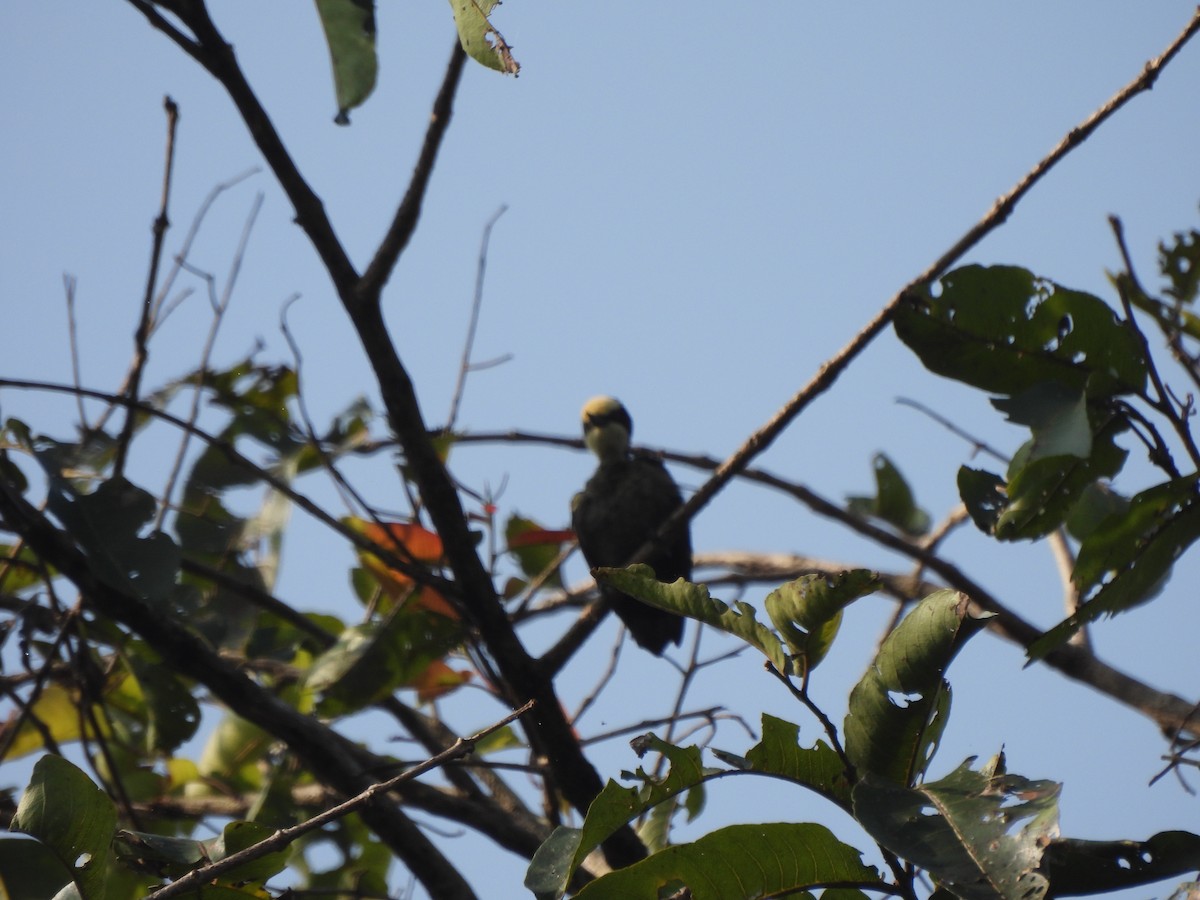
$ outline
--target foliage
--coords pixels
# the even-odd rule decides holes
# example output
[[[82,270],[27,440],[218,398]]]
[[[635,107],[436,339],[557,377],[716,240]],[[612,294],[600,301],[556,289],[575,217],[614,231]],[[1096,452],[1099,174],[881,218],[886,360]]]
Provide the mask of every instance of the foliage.
[[[464,435],[429,428],[379,312],[381,287],[412,232],[389,234],[368,272],[359,275],[271,133],[202,4],[136,4],[154,25],[207,65],[232,94],[313,239],[372,367],[387,418],[355,398],[320,431],[305,412],[299,368],[247,357],[222,366],[208,360],[154,391],[140,389],[140,364],[120,395],[70,387],[65,391],[106,405],[70,438],[43,434],[37,421],[5,420],[0,440],[0,573],[5,641],[13,640],[21,670],[3,678],[15,712],[0,729],[0,760],[36,759],[10,820],[17,836],[0,837],[0,893],[16,898],[273,897],[309,889],[341,896],[386,896],[397,859],[435,897],[475,896],[454,863],[411,813],[447,820],[529,860],[526,887],[541,898],[817,896],[838,900],[885,894],[915,899],[930,883],[935,897],[1039,899],[1142,885],[1200,869],[1200,835],[1167,831],[1142,840],[1091,842],[1059,835],[1060,782],[1010,773],[1002,752],[977,768],[974,756],[938,778],[933,767],[951,711],[950,664],[985,627],[1014,634],[1012,615],[936,554],[941,535],[897,466],[882,452],[874,456],[875,493],[824,511],[946,581],[935,588],[865,568],[833,568],[773,580],[759,603],[711,584],[658,582],[644,564],[595,570],[596,580],[728,637],[725,645],[759,656],[819,732],[765,712],[751,746],[718,747],[720,711],[705,711],[706,737],[689,745],[680,735],[689,680],[713,660],[691,661],[681,673],[678,703],[659,728],[632,741],[644,765],[607,781],[593,768],[554,682],[605,611],[595,592],[570,593],[559,569],[573,536],[511,511],[500,528],[495,497],[451,480],[446,462]],[[1156,328],[1186,377],[1200,384],[1196,315],[1200,236],[1192,230],[1160,246],[1161,296],[1153,296],[1130,270],[1115,276],[1112,304],[1013,266],[963,266],[911,286],[886,318],[929,370],[988,394],[993,407],[1030,436],[1001,473],[963,465],[956,481],[969,518],[990,539],[1075,541],[1071,584],[1079,605],[1059,626],[1023,641],[1030,658],[1052,660],[1087,623],[1149,602],[1200,534],[1200,456],[1190,430],[1192,406],[1170,389],[1142,326]],[[852,686],[840,724],[811,695],[851,605],[886,591],[897,599],[897,617]],[[677,843],[674,828],[699,828],[716,783],[768,778],[786,794],[798,788],[862,828],[857,847],[782,801],[758,822],[728,825]],[[370,95],[377,73],[373,2],[316,0],[332,58],[339,122]],[[344,566],[353,615],[332,616],[318,596],[297,607],[276,595],[285,539],[298,508],[321,527],[329,566]],[[463,54],[513,75],[518,67],[490,19],[496,0],[450,0]],[[395,472],[403,512],[359,495],[345,464],[382,462]],[[396,220],[413,227],[447,113],[431,116],[424,160]],[[404,758],[349,739],[351,725],[376,715],[409,739]],[[455,729],[470,696],[483,696],[499,723],[463,740]],[[1154,484],[1126,486],[1126,442],[1141,442],[1157,469]],[[179,441],[165,474],[130,450]],[[300,488],[314,481],[337,494],[348,512],[338,517]],[[1184,743],[1196,736],[1185,712],[1161,712]],[[556,642],[538,658],[528,648],[552,630]],[[439,103],[448,103],[458,76],[452,62]],[[556,613],[588,604],[568,628]],[[157,16],[168,9],[195,40]],[[822,505],[797,485],[781,484],[791,494]]]

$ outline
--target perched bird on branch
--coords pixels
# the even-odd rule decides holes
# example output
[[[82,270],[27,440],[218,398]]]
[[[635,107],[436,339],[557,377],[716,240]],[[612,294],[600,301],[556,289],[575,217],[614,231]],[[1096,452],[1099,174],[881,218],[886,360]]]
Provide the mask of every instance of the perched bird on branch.
[[[584,441],[600,460],[596,472],[572,501],[572,525],[589,567],[620,567],[630,563],[635,553],[655,536],[660,526],[683,503],[678,487],[660,460],[630,453],[632,421],[625,407],[616,398],[603,396],[591,398],[581,410]],[[601,586],[603,594],[639,645],[660,656],[669,642],[678,644],[683,634],[683,618],[648,605],[610,587]],[[659,581],[668,582],[691,577],[692,553],[690,532],[686,524],[661,539],[643,561],[652,567]]]

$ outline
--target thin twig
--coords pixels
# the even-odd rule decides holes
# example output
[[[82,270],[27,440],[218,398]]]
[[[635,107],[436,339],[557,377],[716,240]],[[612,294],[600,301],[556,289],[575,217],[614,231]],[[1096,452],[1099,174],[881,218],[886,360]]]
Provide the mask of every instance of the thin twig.
[[[135,352],[133,368],[125,392],[130,399],[136,399],[139,394],[141,380],[148,356],[148,338],[153,325],[153,300],[157,287],[158,270],[160,266],[166,232],[169,226],[168,208],[174,160],[175,136],[179,115],[176,103],[168,95],[164,100],[167,123],[167,132],[160,208],[152,227],[153,236],[149,271],[146,280],[140,317],[134,338]],[[127,409],[123,427],[116,444],[116,452],[113,467],[113,477],[120,477],[123,473],[129,446],[132,440],[136,419],[132,410]]]
[[[471,359],[482,303],[484,279],[491,233],[494,226],[507,209],[507,205],[501,205],[486,223],[481,240],[471,313],[458,374],[446,426],[446,431],[451,431],[456,422],[466,384],[468,373],[473,370]]]
[[[256,196],[246,220],[232,260],[230,270],[220,297],[210,296],[212,317],[196,370],[197,376],[193,386],[191,407],[188,412],[187,421],[194,423],[198,420],[211,358],[217,337],[232,298],[232,292],[245,255],[250,235],[264,200],[264,195],[260,192]],[[182,470],[191,436],[184,432],[161,496],[162,500],[155,517],[154,529],[159,530],[171,503],[171,499]],[[212,276],[206,276],[211,296]]]
[[[65,272],[63,276],[68,324],[68,335],[73,382],[77,387],[82,386],[82,382],[77,329],[76,307],[75,303],[77,282],[76,277]],[[86,414],[82,397],[76,394],[76,400],[80,425],[86,427]]]
[[[355,796],[303,822],[277,831],[261,842],[208,865],[198,868],[167,886],[148,895],[155,900],[165,900],[199,888],[203,884],[236,867],[286,847],[302,836],[363,807],[376,797],[441,766],[450,761],[470,755],[479,741],[514,721],[532,709],[534,702],[530,701],[505,717],[470,737],[458,739],[453,745],[399,775],[371,786]]]
[[[997,450],[981,439],[974,436],[931,408],[913,399],[898,396],[895,401],[897,404],[907,406],[920,412],[955,435],[973,446],[973,454],[984,453],[1001,463],[1008,464],[1010,460],[1008,456]]]

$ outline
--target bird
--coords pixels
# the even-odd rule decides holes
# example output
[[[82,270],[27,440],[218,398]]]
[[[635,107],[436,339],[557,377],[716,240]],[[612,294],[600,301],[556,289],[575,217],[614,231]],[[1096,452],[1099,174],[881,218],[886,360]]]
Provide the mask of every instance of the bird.
[[[679,488],[660,459],[631,452],[632,419],[623,404],[611,396],[596,396],[584,403],[581,415],[584,443],[598,457],[598,467],[572,502],[572,525],[588,567],[618,567],[628,565],[636,552],[656,535],[662,525],[683,503]],[[660,657],[669,644],[678,644],[682,637],[684,618],[641,602],[605,584],[600,589],[639,646]],[[658,581],[691,580],[692,550],[690,531],[686,522],[656,542],[652,553],[643,560],[651,566]]]

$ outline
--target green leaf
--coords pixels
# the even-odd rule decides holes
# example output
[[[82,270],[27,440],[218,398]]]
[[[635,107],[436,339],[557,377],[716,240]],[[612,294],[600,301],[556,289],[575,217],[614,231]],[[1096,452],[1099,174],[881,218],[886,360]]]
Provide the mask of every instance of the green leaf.
[[[372,0],[316,0],[316,5],[330,52],[338,110],[335,123],[349,125],[348,111],[362,104],[374,89],[377,75],[375,4]]]
[[[1056,382],[1094,397],[1140,391],[1144,384],[1147,370],[1140,343],[1108,305],[1092,295],[1064,288],[1018,267],[969,265],[949,272],[936,283],[908,294],[893,319],[898,335],[931,371],[996,394],[1015,395],[1040,384]]]
[[[257,822],[235,821],[225,825],[220,835],[203,843],[208,858],[213,861],[223,859],[259,843],[272,835],[275,829]],[[290,847],[269,853],[237,866],[220,876],[220,881],[239,885],[244,882],[263,882],[284,869],[291,854]]]
[[[1126,428],[1124,419],[1113,417],[1095,433],[1091,453],[1086,459],[1071,455],[1055,456],[1032,459],[1032,446],[1028,443],[1014,458],[1009,469],[1009,479],[1006,489],[1007,503],[996,521],[993,535],[1001,540],[1031,539],[1044,536],[1060,526],[1088,487],[1101,479],[1111,478],[1121,470],[1128,453],[1115,444],[1115,437]]]
[[[930,516],[926,511],[917,506],[912,491],[901,473],[885,454],[877,453],[872,459],[877,491],[874,497],[853,496],[848,498],[848,508],[854,514],[862,518],[873,517],[889,523],[910,536],[924,535],[930,527]]]
[[[962,900],[1040,900],[1047,892],[1047,879],[1038,870],[1046,843],[1057,834],[1059,784],[1047,781],[1034,781],[1004,772],[1002,758],[994,759],[979,772],[970,770],[970,759],[944,779],[911,789],[869,774],[853,788],[856,817],[873,838],[906,860],[922,868]]]
[[[542,576],[558,559],[565,541],[558,539],[564,532],[551,532],[534,520],[513,513],[507,520],[504,531],[507,550],[515,557],[522,572],[528,579]],[[546,584],[551,587],[562,587],[560,573],[556,568],[546,579]]]
[[[770,629],[756,620],[754,607],[737,600],[732,607],[712,597],[705,586],[692,584],[680,579],[671,584],[664,584],[656,580],[652,568],[643,564],[637,564],[626,568],[598,568],[592,571],[598,582],[611,585],[620,591],[658,608],[680,614],[733,634],[762,651],[778,671],[786,673],[793,672],[792,662],[788,656],[779,637]]]
[[[201,718],[198,703],[190,691],[168,667],[164,666],[159,656],[138,642],[131,645],[128,660],[145,700],[145,714],[147,721],[147,750],[169,754],[194,735],[199,726]]]
[[[40,900],[47,897],[54,897],[65,885],[72,884],[72,871],[49,846],[35,840],[3,835],[0,839],[0,896],[14,900]]]
[[[520,66],[513,57],[509,46],[500,34],[492,25],[488,17],[498,4],[500,0],[450,0],[461,45],[468,55],[485,66],[507,74],[518,75]]]
[[[1054,896],[1107,893],[1134,887],[1200,870],[1200,836],[1184,831],[1160,832],[1145,841],[1089,841],[1073,839],[1054,840],[1047,847],[1042,859],[1042,872],[1049,880],[1050,890]]]
[[[766,612],[794,655],[811,671],[825,656],[835,637],[841,621],[842,610],[853,601],[878,590],[880,584],[878,574],[862,568],[829,576],[815,574],[802,576],[770,592],[765,601]]]
[[[1130,500],[1115,491],[1105,482],[1097,482],[1087,486],[1069,512],[1064,524],[1072,537],[1081,542],[1085,541],[1111,516],[1122,516],[1128,512]]]
[[[169,536],[159,530],[141,538],[140,532],[153,516],[157,505],[151,494],[118,476],[104,481],[90,494],[80,494],[54,468],[48,470],[52,485],[48,500],[48,508],[63,524],[87,555],[90,567],[97,577],[111,586],[151,601],[164,603],[172,592],[178,576],[180,557],[179,548]]]
[[[576,896],[580,900],[623,900],[666,896],[686,885],[693,900],[719,900],[765,896],[791,896],[833,884],[846,888],[855,885],[877,890],[884,886],[876,871],[862,864],[860,851],[837,840],[829,830],[818,824],[769,823],[753,825],[735,825],[719,829],[689,844],[673,846],[631,866],[609,873],[584,887]],[[847,891],[838,893],[837,897],[866,896]]]
[[[35,764],[31,781],[20,801],[11,828],[35,837],[52,850],[61,863],[72,871],[74,882],[84,900],[103,897],[109,848],[116,828],[117,816],[113,802],[80,769],[61,757],[47,754]]]
[[[969,616],[967,596],[946,589],[927,596],[909,613],[883,643],[871,666],[851,692],[844,730],[846,752],[860,777],[868,772],[905,786],[913,783],[926,769],[949,716],[950,688],[942,675],[966,639],[983,627],[983,620]]]
[[[1200,538],[1200,499],[1197,476],[1190,476],[1153,487],[1135,496],[1126,510],[1108,518],[1081,544],[1072,578],[1082,597],[1108,576],[1107,581],[1069,617],[1041,636],[1028,650],[1030,660],[1039,659],[1066,640],[1086,623],[1124,611],[1149,599],[1167,577],[1177,559]]]
[[[1030,427],[1034,438],[1027,458],[1031,461],[1048,457],[1067,455],[1085,459],[1090,456],[1092,447],[1092,431],[1089,422],[1084,391],[1067,387],[1055,381],[1033,386],[1012,397],[991,399],[992,406],[1005,413],[1009,421]]]
[[[536,853],[526,874],[525,885],[538,896],[560,896],[586,856],[620,828],[660,804],[669,803],[680,794],[698,789],[706,779],[721,772],[702,767],[699,747],[680,748],[667,743],[648,733],[632,743],[639,756],[648,751],[664,754],[671,763],[666,775],[657,779],[640,769],[632,775],[642,782],[641,787],[623,787],[610,779],[589,808],[581,829],[558,827]]]
[[[787,779],[814,791],[846,809],[850,809],[850,785],[844,765],[837,753],[821,740],[817,740],[812,748],[799,747],[799,726],[764,713],[762,717],[762,739],[747,752],[743,762],[746,768],[754,772]]]
[[[322,714],[335,715],[358,710],[393,692],[398,686],[413,684],[434,661],[441,659],[463,639],[460,623],[429,611],[414,603],[396,607],[383,622],[371,622],[345,629],[334,644],[319,655],[306,675],[305,684],[308,689],[323,694],[320,706]]]

